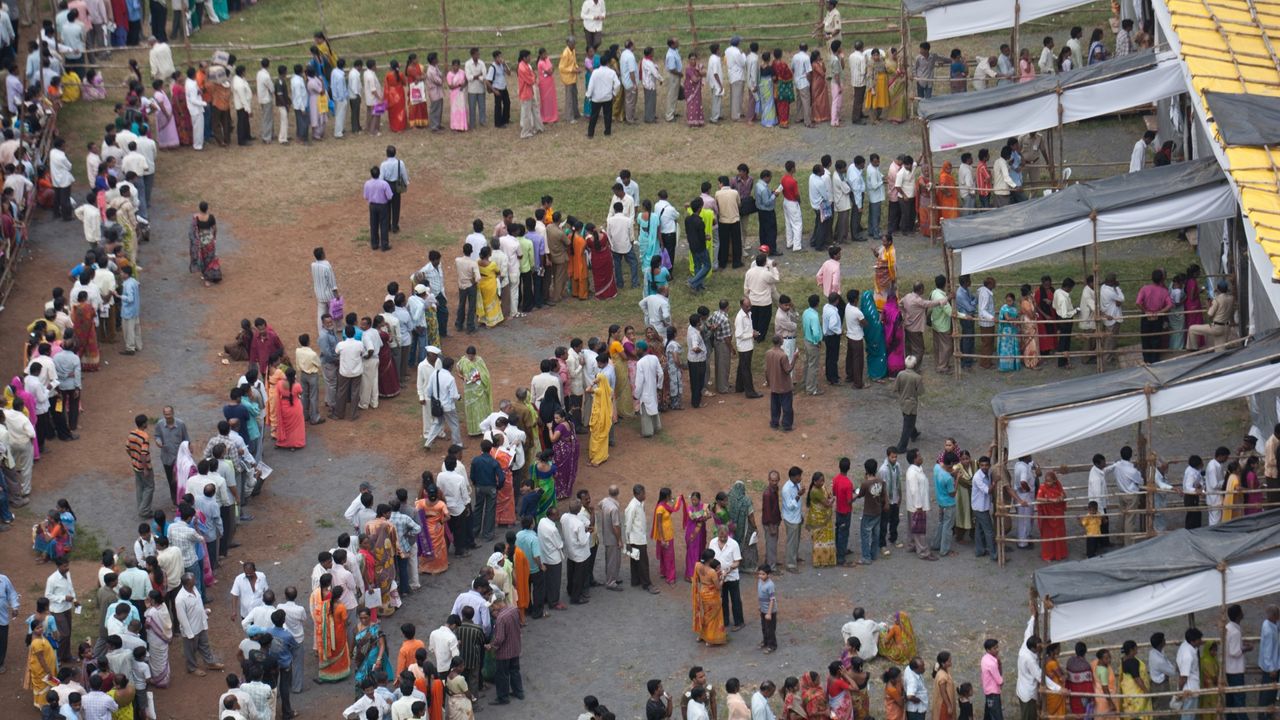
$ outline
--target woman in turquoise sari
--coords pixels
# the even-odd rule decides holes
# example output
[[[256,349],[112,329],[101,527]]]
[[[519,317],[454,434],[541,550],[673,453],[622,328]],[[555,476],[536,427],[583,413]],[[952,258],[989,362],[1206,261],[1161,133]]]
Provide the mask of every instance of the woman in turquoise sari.
[[[652,203],[646,199],[641,202],[642,208],[637,220],[639,229],[638,243],[639,257],[639,264],[642,269],[646,269],[650,267],[651,258],[659,255],[660,251],[659,234],[659,220],[652,212]],[[646,289],[646,295],[651,294]]]
[[[215,16],[209,19],[212,25],[228,20],[230,17],[227,0],[212,0],[212,7]],[[195,30],[201,27],[202,20],[208,8],[209,4],[205,2],[200,2],[191,4],[190,15],[191,29]]]
[[[536,506],[536,518],[540,520],[547,516],[550,509],[556,505],[555,479],[557,468],[554,462],[554,451],[546,450],[540,454],[534,468],[534,484],[539,494],[539,499]]]
[[[772,65],[767,62],[763,62],[760,69],[760,75],[758,85],[758,113],[762,127],[775,127],[778,121],[774,99],[774,82]]]
[[[998,312],[999,325],[998,330],[997,353],[999,357],[998,369],[1002,372],[1017,371],[1020,367],[1020,345],[1018,328],[1019,322],[1019,312],[1015,296],[1011,292],[1005,296],[1005,303]]]
[[[861,295],[859,306],[864,316],[866,323],[864,334],[868,376],[874,381],[883,381],[887,374],[887,366],[883,327],[880,314],[875,301],[875,293],[871,290],[865,290]]]
[[[377,669],[384,670],[388,679],[396,677],[386,638],[378,623],[372,621],[370,610],[362,607],[358,613],[359,623],[355,636],[353,658],[356,669],[354,678],[357,689],[361,688],[363,681],[367,678],[373,678]]]

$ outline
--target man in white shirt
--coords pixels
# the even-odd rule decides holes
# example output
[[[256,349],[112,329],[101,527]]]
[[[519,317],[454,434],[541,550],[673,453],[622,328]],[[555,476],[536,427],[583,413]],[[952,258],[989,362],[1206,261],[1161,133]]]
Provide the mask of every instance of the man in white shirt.
[[[429,359],[425,359],[419,364],[417,372],[417,385],[419,401],[422,407],[424,447],[429,450],[432,442],[443,433],[447,424],[452,444],[461,445],[463,441],[459,426],[457,402],[460,398],[456,380],[452,373],[453,359],[448,357],[440,359],[440,368],[437,369]],[[439,405],[440,414],[436,416],[434,408]]]
[[[1150,639],[1151,648],[1149,652],[1147,666],[1151,682],[1150,693],[1168,692],[1170,680],[1178,676],[1178,671],[1176,667],[1167,657],[1164,652],[1166,642],[1164,633],[1158,632],[1152,635]],[[1168,709],[1171,698],[1166,697],[1157,703],[1159,710]]]
[[[911,539],[917,556],[925,560],[937,560],[936,556],[931,551],[924,532],[915,532],[916,527],[911,521],[912,515],[919,513],[928,513],[930,505],[929,494],[929,481],[926,477],[922,467],[923,459],[918,449],[911,449],[908,453],[908,466],[903,487],[903,504],[906,510]]]
[[[187,572],[181,579],[181,588],[177,593],[175,601],[176,618],[178,629],[183,638],[183,648],[187,671],[201,677],[208,673],[198,668],[197,655],[203,660],[207,670],[223,670],[223,665],[214,657],[209,643],[206,611],[199,592],[195,589],[195,576]]]
[[[1184,634],[1184,642],[1180,645],[1176,655],[1176,664],[1178,676],[1178,689],[1189,693],[1201,689],[1200,676],[1199,649],[1203,641],[1203,634],[1198,628],[1188,628]],[[1188,694],[1177,696],[1182,704],[1186,704],[1193,708],[1196,702],[1196,695]],[[1194,713],[1185,713],[1180,716],[1180,720],[1195,720],[1198,716]]]
[[[1215,451],[1214,458],[1207,463],[1204,474],[1204,501],[1208,508],[1207,517],[1209,526],[1215,526],[1222,522],[1224,495],[1226,484],[1226,468],[1230,455],[1229,448],[1220,445]]]
[[[834,214],[834,206],[831,186],[826,176],[827,172],[820,164],[814,164],[808,183],[809,204],[814,212],[814,227],[809,242],[811,247],[815,249],[823,249],[832,236],[832,229]]]
[[[461,624],[461,618],[456,615],[450,615],[447,619],[446,624],[432,631],[428,637],[427,646],[429,657],[437,668],[449,668],[453,658],[459,657],[460,653],[459,643],[456,636],[456,630]]]
[[[752,322],[751,311],[751,302],[745,295],[740,301],[740,308],[733,321],[733,342],[738,358],[737,372],[735,382],[734,392],[743,392],[748,399],[753,399],[763,397],[754,388],[751,363],[755,344],[758,339]]]
[[[1121,306],[1125,299],[1124,294],[1118,284],[1115,273],[1107,273],[1099,292],[1099,310],[1106,333],[1104,340],[1104,363],[1116,363],[1115,347],[1123,318]]]
[[[666,338],[666,329],[670,326],[672,321],[668,296],[669,292],[669,285],[661,285],[656,293],[643,297],[639,302],[639,306],[643,314],[646,325],[653,327],[661,338]]]
[[[640,82],[644,96],[644,123],[657,123],[657,111],[656,107],[658,86],[662,80],[662,74],[653,56],[652,48],[647,48],[640,65]]]
[[[863,389],[865,372],[864,327],[866,323],[865,315],[858,306],[860,295],[858,290],[851,288],[846,295],[848,301],[843,312],[843,327],[846,343],[845,380],[858,389]]]
[[[616,72],[606,65],[596,68],[592,73],[586,89],[586,96],[592,103],[592,110],[588,125],[587,139],[594,138],[595,128],[598,120],[603,114],[604,124],[604,133],[606,137],[611,135],[612,125],[612,105],[617,94],[621,88],[621,83]]]
[[[465,557],[472,544],[470,538],[470,516],[469,507],[471,500],[470,484],[462,471],[461,464],[456,457],[446,457],[440,472],[436,476],[437,487],[450,513],[449,524],[453,539],[453,552],[455,556]]]
[[[345,338],[335,346],[335,352],[338,358],[337,392],[335,405],[328,418],[337,420],[344,418],[348,402],[352,405],[351,419],[355,420],[359,414],[358,400],[360,393],[363,371],[363,361],[366,351],[361,341],[355,338],[355,327],[349,326],[344,329]]]
[[[639,270],[636,256],[632,253],[634,229],[631,217],[627,213],[629,197],[624,194],[622,198],[614,198],[606,222],[606,230],[613,261],[615,280],[617,288],[625,288],[622,270],[624,261],[628,264],[632,288],[639,287]],[[620,184],[615,184],[615,191],[620,191]]]
[[[910,156],[904,156],[902,165],[893,181],[898,193],[900,232],[904,234],[910,234],[915,232],[916,219],[915,200],[917,182],[920,176],[920,172]]]
[[[1192,455],[1188,459],[1182,482],[1183,503],[1187,509],[1185,514],[1184,527],[1188,529],[1196,529],[1202,526],[1202,514],[1199,508],[1206,484],[1204,473],[1204,463],[1201,457],[1197,455]]]
[[[581,7],[580,16],[583,26],[587,47],[599,47],[602,40],[603,24],[606,14],[606,7],[605,0],[584,0]]]
[[[1238,604],[1232,604],[1227,609],[1228,622],[1225,627],[1225,646],[1223,666],[1227,687],[1239,687],[1245,685],[1245,653],[1253,651],[1253,643],[1244,641],[1241,625],[1244,615],[1242,607]],[[1246,694],[1239,692],[1228,692],[1225,699],[1227,708],[1240,708],[1246,705]],[[1229,712],[1225,715],[1232,720],[1246,720],[1246,714]]]
[[[1050,36],[1045,36],[1043,40],[1043,45],[1038,62],[1038,70],[1040,75],[1051,75],[1057,73],[1056,59],[1054,49],[1054,39]]]
[[[366,119],[365,132],[380,136],[382,116],[374,113],[374,107],[382,101],[383,91],[376,70],[376,61],[370,59],[361,76],[360,85],[360,97],[366,107]],[[485,106],[481,101],[481,110]]]
[[[741,549],[735,539],[728,535],[728,526],[723,524],[718,527],[716,538],[709,542],[708,548],[714,552],[716,559],[720,564],[719,572],[722,578],[721,594],[723,616],[726,627],[732,622],[732,629],[736,631],[744,628],[744,621],[740,589],[740,574],[739,567],[742,561]]]
[[[347,91],[349,100],[352,132],[359,133],[361,129],[360,122],[360,107],[363,97],[362,85],[363,67],[363,61],[358,59],[353,62],[353,67],[346,74]]]
[[[649,536],[648,517],[645,507],[646,488],[641,484],[635,484],[633,488],[633,497],[625,509],[622,527],[622,539],[626,545],[626,551],[630,559],[631,587],[642,587],[652,594],[659,594],[658,589],[652,585],[649,573],[649,562],[647,544]],[[611,497],[615,494],[611,490]]]
[[[864,46],[862,40],[855,40],[853,47],[853,52],[849,53],[847,61],[853,94],[852,123],[861,125],[864,121],[863,107],[864,109],[867,78],[867,55],[864,50]]]
[[[958,172],[959,195],[961,203],[960,216],[966,216],[972,214],[976,205],[976,181],[974,169],[972,164],[973,160],[972,153],[966,152],[961,155],[961,162]]]
[[[245,70],[244,65],[236,66],[231,82],[233,105],[236,115],[237,144],[243,146],[251,144],[251,136],[250,119],[253,113],[253,90],[244,76]]]
[[[660,416],[659,393],[665,379],[665,370],[655,354],[656,350],[650,351],[643,340],[637,343],[637,349],[641,356],[636,364],[634,393],[636,400],[637,412],[640,417],[641,437],[651,437],[662,429]]]
[[[707,85],[711,95],[710,106],[710,113],[706,121],[711,124],[718,124],[721,118],[725,79],[724,63],[719,53],[720,43],[711,43],[709,47],[706,68]]]
[[[801,43],[797,51],[791,58],[790,62],[792,71],[796,105],[795,116],[796,121],[802,121],[806,127],[814,127],[811,110],[809,74],[812,70],[808,48],[806,43]]]
[[[1126,445],[1120,449],[1120,459],[1107,469],[1112,469],[1118,492],[1122,494],[1119,499],[1122,520],[1123,544],[1128,545],[1138,541],[1137,533],[1143,532],[1142,512],[1145,483],[1142,474],[1132,462],[1133,451],[1131,447]],[[1100,510],[1106,506],[1105,496],[1100,505]],[[1093,478],[1094,474],[1092,470],[1089,477]]]
[[[741,40],[740,36],[735,35],[730,39],[730,43],[724,54],[724,63],[730,89],[729,98],[730,119],[736,122],[742,118],[742,103],[746,72],[746,56],[740,48]]]
[[[553,506],[548,514],[537,523],[537,536],[541,551],[543,582],[543,596],[548,606],[558,611],[566,608],[560,597],[561,580],[565,556],[564,553],[565,543],[559,529],[560,512]]]
[[[1149,130],[1144,132],[1143,136],[1134,144],[1129,163],[1129,172],[1132,173],[1142,171],[1145,165],[1147,156],[1158,134],[1154,131]]]
[[[204,116],[207,103],[202,96],[200,88],[195,79],[196,74],[194,68],[188,68],[184,85],[185,101],[191,118],[192,126],[193,149],[202,151],[204,144]]]
[[[640,66],[635,54],[633,41],[628,39],[619,57],[619,67],[624,94],[624,121],[628,124],[636,124],[636,108],[641,82]]]
[[[1043,681],[1043,686],[1048,692],[1059,693],[1063,690],[1052,678],[1044,674],[1038,659],[1043,647],[1041,639],[1035,635],[1030,635],[1019,650],[1017,661],[1017,672],[1016,695],[1019,702],[1022,717],[1034,716],[1039,706],[1039,692]]]
[[[274,88],[273,79],[270,72],[270,59],[263,58],[255,77],[255,86],[259,109],[260,136],[261,142],[265,144],[271,141],[274,131]]]
[[[923,661],[917,657],[912,659],[903,670],[903,693],[905,701],[905,708],[908,720],[920,720],[925,717],[929,707],[928,687],[923,677],[924,670]]]
[[[73,165],[65,151],[65,139],[61,137],[56,137],[53,142],[53,147],[49,155],[49,163],[51,175],[51,179],[55,193],[55,213],[65,221],[69,221],[73,219],[71,203],[71,188],[74,182]]]
[[[481,58],[478,47],[473,47],[469,50],[470,55],[463,68],[466,82],[468,121],[468,127],[473,129],[484,126],[486,122],[486,108],[485,97],[489,90],[488,84],[485,79],[487,75],[487,66]]]
[[[581,517],[582,502],[575,498],[569,501],[568,512],[560,516],[560,530],[564,545],[564,552],[568,566],[567,590],[571,604],[583,604],[587,602],[586,594],[591,578],[592,569],[589,563],[591,555],[591,535],[588,528],[588,522]]]

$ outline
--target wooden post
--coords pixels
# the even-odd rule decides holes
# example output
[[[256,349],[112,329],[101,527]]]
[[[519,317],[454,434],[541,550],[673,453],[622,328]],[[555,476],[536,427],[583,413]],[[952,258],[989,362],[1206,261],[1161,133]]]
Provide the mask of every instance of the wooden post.
[[[1014,15],[1011,33],[1011,57],[1016,70],[1019,57],[1019,44],[1020,5],[1020,0],[1014,0]]]
[[[822,42],[819,44],[825,48],[826,45],[824,27],[825,13],[825,8],[826,0],[816,0],[817,4],[817,27],[815,35]]]
[[[1225,667],[1225,656],[1228,618],[1227,611],[1227,566],[1225,562],[1219,562],[1217,568],[1220,573],[1221,582],[1220,586],[1221,590],[1220,615],[1220,629],[1218,647],[1218,653],[1219,661],[1217,683],[1217,704],[1215,716],[1219,720],[1223,720],[1226,697],[1224,692],[1226,688]]]
[[[1000,567],[1005,566],[1005,539],[1003,507],[1003,497],[1006,457],[1005,429],[1008,423],[1002,418],[996,418],[996,426],[995,457],[992,466],[996,473],[996,477],[991,484],[992,489],[993,503],[997,560]]]
[[[316,3],[318,12],[320,28],[322,32],[327,32],[325,17],[323,7],[323,0],[316,0]]]
[[[921,158],[928,172],[927,184],[930,188],[934,188],[934,176],[933,159],[927,129],[927,122],[921,119],[921,134],[923,145]],[[934,201],[933,191],[929,190],[930,194],[926,201],[929,212],[928,228],[921,228],[930,235],[931,245],[937,240],[933,235],[933,229],[939,226],[937,222],[937,207]]]
[[[1157,489],[1155,482],[1155,476],[1157,469],[1157,456],[1153,447],[1153,429],[1154,421],[1152,413],[1152,392],[1149,384],[1144,390],[1147,414],[1147,423],[1146,432],[1143,441],[1146,450],[1143,454],[1145,465],[1143,469],[1146,486],[1146,518],[1147,524],[1146,531],[1147,537],[1155,537],[1155,501]]]
[[[959,350],[963,341],[960,330],[960,321],[956,307],[953,302],[951,316],[951,327],[953,370],[955,379],[959,381],[961,375],[960,368],[964,354]],[[953,293],[957,291],[958,285],[952,254],[947,248],[944,239],[941,243],[948,289]]]
[[[1093,275],[1094,281],[1095,305],[1094,311],[1095,319],[1095,325],[1094,329],[1096,368],[1098,373],[1105,372],[1105,366],[1106,356],[1104,351],[1106,327],[1100,315],[1100,289],[1102,285],[1102,278],[1100,274],[1099,247],[1097,235],[1097,214],[1094,210],[1090,215],[1092,238]]]
[[[447,18],[447,0],[440,0],[441,25],[443,52],[443,57],[442,66],[448,67],[450,63],[449,52],[449,30]]]
[[[693,0],[687,0],[687,13],[692,39],[692,46],[695,50],[699,44],[694,11]]]
[[[576,20],[574,0],[567,0],[568,4],[568,20],[569,34],[572,38],[576,36]]]
[[[910,18],[906,10],[905,0],[901,6],[900,17],[900,41],[901,45],[899,61],[899,66],[905,68],[906,54],[910,39],[909,22]]]

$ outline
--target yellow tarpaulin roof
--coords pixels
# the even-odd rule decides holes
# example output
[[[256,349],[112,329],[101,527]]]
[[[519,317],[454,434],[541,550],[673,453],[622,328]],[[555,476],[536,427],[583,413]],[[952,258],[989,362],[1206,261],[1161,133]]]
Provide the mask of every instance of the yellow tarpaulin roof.
[[[1205,104],[1205,91],[1280,96],[1280,3],[1266,0],[1166,0],[1172,26],[1200,102]],[[1239,191],[1243,213],[1254,228],[1257,239],[1272,260],[1272,281],[1280,281],[1280,147],[1250,147],[1225,145],[1209,111],[1204,104],[1213,138],[1224,150],[1229,165],[1227,169]]]

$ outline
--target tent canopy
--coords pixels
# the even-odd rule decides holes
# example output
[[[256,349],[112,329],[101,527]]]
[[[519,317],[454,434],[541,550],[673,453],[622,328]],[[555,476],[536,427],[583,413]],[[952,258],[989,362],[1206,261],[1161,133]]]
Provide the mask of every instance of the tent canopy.
[[[940,96],[919,101],[919,115],[928,125],[931,149],[938,150],[974,145],[1057,126],[1060,122],[1069,123],[1104,115],[1186,92],[1180,66],[1175,54],[1149,49],[1059,74],[1041,76],[1029,82],[1004,84],[978,91]]]
[[[991,211],[942,221],[943,236],[946,247],[958,252],[960,273],[974,273],[1046,256],[1093,244],[1178,229],[1194,224],[1234,217],[1238,211],[1233,193],[1219,165],[1210,158],[1138,171],[1091,182],[1073,184],[1061,191]]]
[[[1154,417],[1176,413],[1280,387],[1280,330],[1272,330],[1228,351],[1179,357],[1144,366],[1002,392],[992,399],[993,413],[1005,422],[1005,439],[1010,457],[1020,457],[1091,437]]]
[[[1280,97],[1252,94],[1205,91],[1205,98],[1224,142],[1230,145],[1249,146],[1260,146],[1280,144]]]
[[[1178,530],[1092,559],[1063,563],[1039,569],[1034,574],[1035,588],[1043,603],[1052,601],[1047,623],[1049,643],[1086,637],[1243,601],[1280,591],[1280,573],[1274,572],[1280,555],[1280,510],[1271,510],[1214,526],[1190,530]]]
[[[909,15],[925,17],[927,28],[927,39],[936,40],[1010,28],[1017,22],[1028,21],[1086,4],[1090,0],[1037,0],[1033,2],[1023,2],[1019,11],[1015,12],[1015,0],[905,0],[904,4]]]

